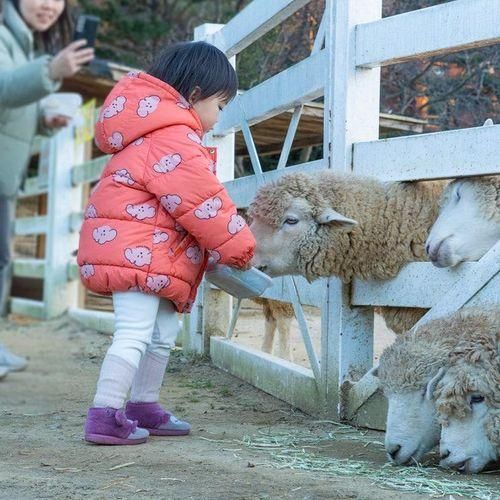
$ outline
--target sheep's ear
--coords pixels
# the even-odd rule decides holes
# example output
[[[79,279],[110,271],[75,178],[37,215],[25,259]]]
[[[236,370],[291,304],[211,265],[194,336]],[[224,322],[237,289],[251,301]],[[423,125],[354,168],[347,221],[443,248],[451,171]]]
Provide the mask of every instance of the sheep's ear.
[[[484,122],[483,126],[490,126],[494,125],[493,119],[489,118]]]
[[[438,371],[436,375],[428,382],[426,390],[426,399],[431,400],[433,400],[433,394],[436,387],[438,383],[442,378],[443,377],[445,372],[444,368],[441,367]]]
[[[343,215],[331,208],[326,208],[316,217],[316,221],[320,224],[329,224],[337,226],[342,228],[349,229],[358,224],[355,220],[349,218]]]

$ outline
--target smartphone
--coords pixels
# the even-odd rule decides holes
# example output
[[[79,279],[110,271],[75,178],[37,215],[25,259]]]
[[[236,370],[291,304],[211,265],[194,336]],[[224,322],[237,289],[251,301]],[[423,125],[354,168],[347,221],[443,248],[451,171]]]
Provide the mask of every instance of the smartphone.
[[[97,33],[98,26],[100,22],[100,18],[98,16],[83,14],[78,17],[75,25],[75,29],[73,39],[74,41],[78,40],[83,39],[87,40],[87,47],[94,47]]]

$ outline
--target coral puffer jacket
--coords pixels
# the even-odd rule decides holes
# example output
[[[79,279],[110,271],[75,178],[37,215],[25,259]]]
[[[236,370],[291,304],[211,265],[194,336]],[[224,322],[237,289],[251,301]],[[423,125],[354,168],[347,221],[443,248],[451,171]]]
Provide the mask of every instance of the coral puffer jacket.
[[[117,84],[105,101],[95,131],[96,143],[104,153],[114,153],[89,199],[81,231],[78,256],[81,278],[86,287],[97,293],[108,294],[117,291],[136,290],[159,295],[172,301],[180,313],[190,310],[209,258],[215,261],[237,267],[243,267],[253,256],[255,240],[224,188],[214,173],[215,161],[211,151],[201,145],[202,127],[199,117],[182,96],[169,85],[145,73],[130,73]]]

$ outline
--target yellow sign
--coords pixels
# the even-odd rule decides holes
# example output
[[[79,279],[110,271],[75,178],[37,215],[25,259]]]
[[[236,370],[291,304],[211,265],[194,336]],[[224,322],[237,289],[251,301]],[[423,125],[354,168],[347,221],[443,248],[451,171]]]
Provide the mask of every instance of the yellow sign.
[[[89,141],[93,139],[94,135],[95,113],[96,103],[96,99],[91,99],[81,106],[79,114],[80,114],[79,118],[77,121],[75,129],[75,141],[78,145]]]

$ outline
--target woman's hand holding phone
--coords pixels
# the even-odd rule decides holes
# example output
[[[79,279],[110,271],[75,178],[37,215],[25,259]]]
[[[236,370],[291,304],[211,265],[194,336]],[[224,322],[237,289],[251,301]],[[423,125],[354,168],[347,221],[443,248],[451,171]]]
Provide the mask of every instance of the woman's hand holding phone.
[[[49,68],[49,75],[51,79],[57,81],[71,76],[75,74],[86,64],[94,58],[94,48],[82,48],[87,45],[87,41],[82,39],[73,42],[56,54],[50,63]]]

